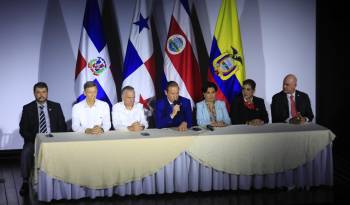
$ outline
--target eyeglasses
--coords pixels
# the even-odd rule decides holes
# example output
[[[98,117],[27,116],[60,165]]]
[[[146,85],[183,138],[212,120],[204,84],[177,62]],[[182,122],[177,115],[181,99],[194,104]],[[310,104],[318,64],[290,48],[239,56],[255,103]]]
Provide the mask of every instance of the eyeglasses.
[[[253,89],[251,88],[244,88],[243,86],[242,90],[251,91]]]

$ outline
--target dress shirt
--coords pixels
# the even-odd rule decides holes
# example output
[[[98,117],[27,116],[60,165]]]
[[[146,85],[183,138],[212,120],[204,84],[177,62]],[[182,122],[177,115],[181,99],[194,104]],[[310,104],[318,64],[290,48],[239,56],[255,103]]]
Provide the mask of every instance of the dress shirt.
[[[140,103],[135,103],[131,110],[127,109],[125,106],[124,102],[120,102],[116,104],[115,104],[112,109],[112,119],[113,125],[115,129],[125,130],[129,130],[126,128],[131,125],[133,123],[138,121],[141,124],[146,128],[144,129],[148,128],[148,123],[146,119],[143,107],[144,106]]]
[[[292,118],[291,107],[291,103],[290,96],[292,95],[296,106],[296,96],[295,98],[296,92],[292,93],[294,94],[287,94],[288,104],[289,112],[289,116],[286,120],[286,122],[290,122],[288,121]],[[308,122],[309,122],[309,119],[306,117],[305,116],[305,121]],[[297,110],[296,110],[297,112],[299,111]]]
[[[40,125],[40,113],[41,111],[40,106],[44,106],[43,110],[44,112],[46,124],[47,129],[47,133],[51,133],[50,118],[49,119],[48,109],[47,102],[43,103],[45,104],[41,104],[37,103],[38,115],[38,125]]]
[[[295,97],[295,92],[291,94],[287,94],[288,104],[289,114],[289,118],[285,121],[287,122],[292,118],[291,109],[291,102],[290,97],[292,94],[294,101],[294,103],[296,98]],[[296,103],[295,104],[296,106]]]
[[[96,99],[95,104],[91,107],[87,104],[86,100],[84,100],[74,105],[72,111],[72,127],[73,131],[78,132],[84,132],[88,128],[92,128],[96,125],[102,127],[104,131],[108,131],[109,130],[111,126],[110,115],[110,111],[109,106],[106,102]]]

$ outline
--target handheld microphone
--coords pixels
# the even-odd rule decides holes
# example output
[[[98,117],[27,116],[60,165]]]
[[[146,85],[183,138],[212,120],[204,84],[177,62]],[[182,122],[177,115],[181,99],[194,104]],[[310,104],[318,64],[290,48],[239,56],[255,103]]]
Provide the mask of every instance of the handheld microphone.
[[[205,127],[211,131],[214,131],[214,127],[211,125],[209,124]]]
[[[179,100],[177,100],[173,101],[173,104],[176,105],[180,105],[181,107],[181,104]]]

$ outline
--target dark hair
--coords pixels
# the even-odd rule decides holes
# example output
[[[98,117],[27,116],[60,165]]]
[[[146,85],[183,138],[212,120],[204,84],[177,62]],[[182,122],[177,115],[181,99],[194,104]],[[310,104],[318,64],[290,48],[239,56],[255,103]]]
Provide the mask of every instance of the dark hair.
[[[92,87],[96,87],[97,89],[97,84],[96,86],[95,82],[91,81],[87,81],[84,85],[84,90],[86,90],[88,88]]]
[[[167,84],[166,89],[168,92],[169,87],[179,87],[177,82],[173,81],[169,81]]]
[[[215,92],[217,91],[217,87],[215,83],[208,81],[207,84],[202,87],[202,93],[203,93],[207,92],[208,88],[214,88]]]
[[[133,87],[131,86],[126,86],[122,88],[121,92],[122,96],[126,90],[133,91],[135,91]]]
[[[35,92],[36,88],[46,88],[47,92],[48,91],[48,87],[46,83],[44,82],[39,82],[35,84],[33,88],[33,92]]]
[[[250,85],[253,90],[255,90],[256,86],[256,84],[254,80],[251,79],[247,79],[243,81],[243,85]]]

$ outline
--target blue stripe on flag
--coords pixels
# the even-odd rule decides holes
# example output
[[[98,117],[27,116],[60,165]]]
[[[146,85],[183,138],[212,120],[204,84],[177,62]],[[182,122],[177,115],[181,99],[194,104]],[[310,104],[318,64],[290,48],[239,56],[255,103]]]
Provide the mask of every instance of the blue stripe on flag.
[[[84,94],[81,94],[77,99],[76,101],[77,103],[84,100],[86,97]]]
[[[96,78],[93,82],[96,84],[98,90],[96,98],[100,100],[104,101],[108,103],[110,108],[112,108],[112,104],[107,95],[106,92],[105,92],[100,84]],[[77,99],[77,103],[84,100],[87,97],[83,94],[81,94]]]
[[[212,63],[216,57],[217,58],[220,54],[221,56],[221,52],[217,44],[216,38],[214,36],[212,43],[210,57],[210,70],[213,75],[214,79],[221,90],[222,92],[225,96],[229,103],[231,103],[236,96],[241,93],[241,86],[238,80],[234,74],[230,79],[226,80],[222,80],[219,76],[215,74],[214,69]]]
[[[96,83],[98,90],[97,96],[96,98],[100,100],[104,101],[108,103],[110,108],[112,108],[113,105],[112,104],[106,93],[102,87],[97,79],[95,79],[94,82]]]
[[[165,74],[164,72],[165,71],[161,72],[161,76],[160,77],[161,83],[160,81],[161,85],[161,96],[164,97],[165,97],[165,93],[163,92],[167,89],[166,88],[168,82]]]
[[[188,14],[188,16],[191,16],[190,8],[189,5],[188,0],[180,0],[181,3],[185,9]]]
[[[123,79],[125,79],[137,69],[143,64],[143,63],[137,51],[130,40],[128,42],[127,50],[124,63],[123,75]]]
[[[106,43],[103,33],[103,30],[102,21],[97,0],[87,0],[84,17],[83,25],[93,43],[98,51],[101,52],[104,47],[105,47]]]

